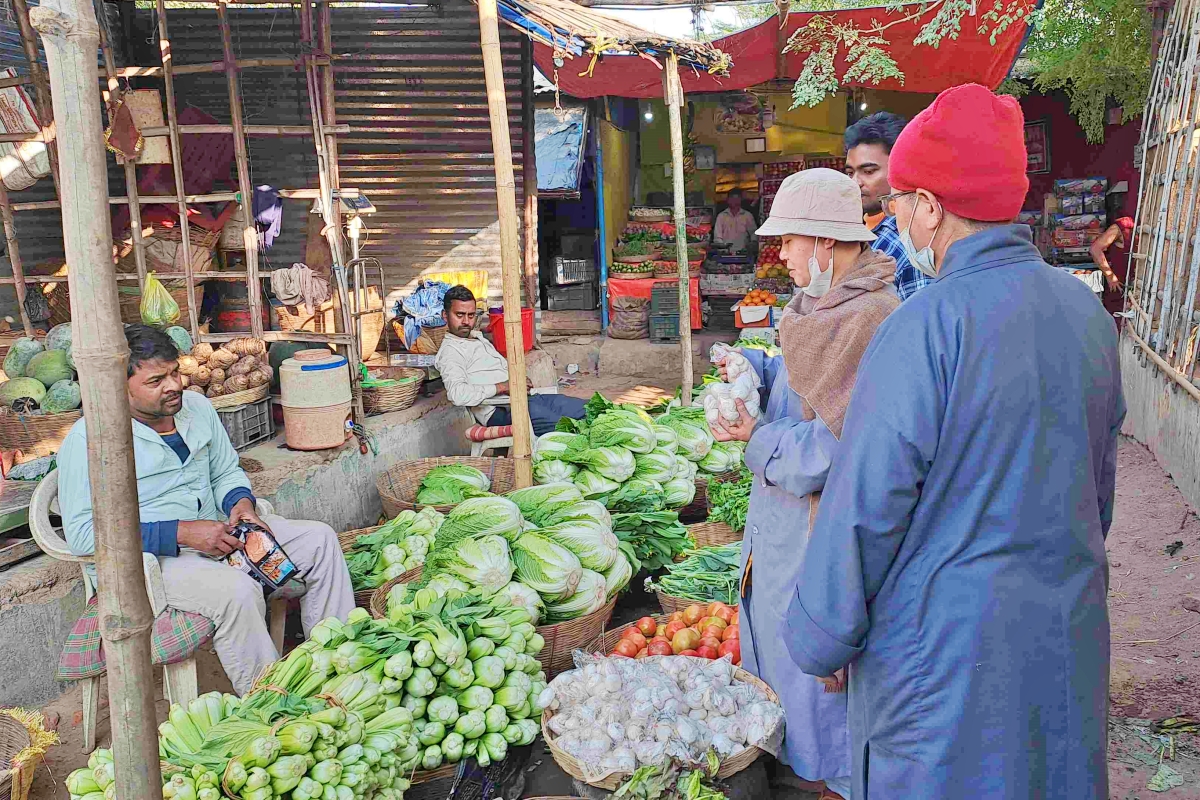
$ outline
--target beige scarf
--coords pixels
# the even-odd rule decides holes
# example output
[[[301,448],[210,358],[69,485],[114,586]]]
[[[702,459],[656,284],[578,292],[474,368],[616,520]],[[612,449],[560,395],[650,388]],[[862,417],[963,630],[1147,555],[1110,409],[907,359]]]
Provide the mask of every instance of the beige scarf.
[[[848,273],[822,297],[814,298],[799,292],[784,310],[780,324],[780,338],[790,386],[802,399],[804,419],[820,418],[839,441],[860,361],[875,331],[887,316],[901,303],[892,288],[894,281],[895,259],[874,249],[865,249],[856,260]],[[816,514],[820,493],[814,493],[810,498],[810,530]]]

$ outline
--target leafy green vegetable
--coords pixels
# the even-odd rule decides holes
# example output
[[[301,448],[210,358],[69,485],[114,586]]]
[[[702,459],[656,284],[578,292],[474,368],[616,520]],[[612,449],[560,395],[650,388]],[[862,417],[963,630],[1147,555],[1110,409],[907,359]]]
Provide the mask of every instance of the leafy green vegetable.
[[[464,465],[453,464],[436,467],[429,471],[422,480],[416,499],[418,503],[433,505],[446,505],[459,503],[466,499],[487,495],[490,489],[490,479],[478,469]]]
[[[578,557],[582,566],[587,569],[602,571],[609,569],[619,556],[618,541],[610,527],[595,519],[585,518],[564,521],[540,529],[536,532],[567,548]]]
[[[613,514],[613,532],[621,542],[632,549],[639,566],[650,572],[654,572],[673,562],[675,557],[693,546],[685,526],[680,523],[677,512],[638,513]]]
[[[633,477],[661,483],[671,480],[674,476],[676,468],[676,457],[673,453],[663,450],[657,449],[649,453],[636,455],[635,459],[636,467]]]
[[[610,447],[622,447],[634,453],[650,453],[658,443],[653,424],[649,419],[634,411],[623,409],[614,409],[601,415],[591,424],[588,434],[589,443],[593,448]]]
[[[724,522],[736,531],[744,530],[749,507],[750,496],[753,484],[753,474],[743,467],[736,480],[715,480],[709,481],[707,492],[711,505],[708,520],[715,522]]]
[[[677,564],[666,565],[666,573],[657,579],[647,578],[646,590],[656,590],[675,597],[700,602],[720,601],[729,604],[737,604],[741,562],[741,541],[728,544],[686,551],[684,560]]]
[[[546,619],[548,623],[560,622],[578,618],[599,610],[607,600],[607,586],[604,576],[584,568],[575,593],[566,599],[556,603],[548,603],[546,609]]]
[[[584,497],[589,499],[605,496],[620,489],[620,484],[588,469],[583,469],[575,476],[574,483]]]
[[[628,513],[639,512],[653,512],[662,511],[665,507],[665,496],[662,486],[654,481],[634,478],[621,485],[619,489],[606,497],[605,504],[611,511]]]
[[[558,602],[573,595],[581,578],[583,569],[577,556],[568,549],[545,537],[534,533],[525,533],[513,545],[513,559],[516,566],[517,580],[536,591],[548,602]]]
[[[636,463],[633,453],[624,447],[599,446],[594,448],[568,453],[565,459],[614,482],[623,482],[632,477],[636,468]],[[585,490],[584,497],[588,496]]]
[[[541,526],[556,513],[584,499],[579,489],[569,482],[531,486],[511,492],[506,496],[518,506],[524,519],[536,525]]]
[[[546,459],[535,463],[533,467],[534,480],[539,484],[546,484],[573,481],[579,470],[578,466],[564,461],[553,459]]]

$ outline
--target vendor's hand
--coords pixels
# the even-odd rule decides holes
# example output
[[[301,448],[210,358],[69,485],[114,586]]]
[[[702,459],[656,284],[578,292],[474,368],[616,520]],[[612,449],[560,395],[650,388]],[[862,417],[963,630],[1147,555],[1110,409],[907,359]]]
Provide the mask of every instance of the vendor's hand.
[[[722,382],[729,382],[727,363],[728,356],[732,353],[741,353],[741,348],[734,348],[730,351],[715,364],[717,368],[718,374]]]
[[[841,692],[845,690],[845,668],[838,670],[834,675],[826,677],[818,677],[817,679],[830,691]]]
[[[177,531],[177,541],[179,545],[188,547],[215,558],[221,558],[233,551],[243,549],[243,542],[229,534],[229,526],[222,522],[209,520],[194,520],[192,521],[179,521]]]
[[[248,498],[243,498],[237,502],[231,510],[229,518],[229,524],[231,527],[243,522],[249,523],[270,531],[269,526],[257,515],[254,502]]]
[[[1116,276],[1114,272],[1110,271],[1104,275],[1109,289],[1111,292],[1117,292],[1121,290],[1122,286],[1120,279]]]
[[[739,419],[733,423],[722,418],[718,424],[718,428],[713,430],[714,438],[720,442],[734,441],[749,442],[758,421],[750,415],[743,401],[739,399],[736,404],[739,415]]]
[[[505,381],[496,384],[495,387],[497,395],[505,395],[509,394],[510,387],[509,386],[509,382]]]

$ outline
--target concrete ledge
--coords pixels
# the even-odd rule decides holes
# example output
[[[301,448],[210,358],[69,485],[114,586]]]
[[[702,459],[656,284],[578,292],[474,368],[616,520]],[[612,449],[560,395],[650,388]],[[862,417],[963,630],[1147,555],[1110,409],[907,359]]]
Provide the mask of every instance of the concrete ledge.
[[[38,707],[57,697],[67,685],[54,679],[63,644],[72,627],[84,611],[83,583],[78,565],[41,555],[0,572],[0,665],[0,706]]]
[[[375,482],[377,477],[398,461],[443,455],[464,455],[470,452],[464,431],[474,422],[468,411],[451,405],[443,395],[430,398],[422,397],[409,409],[369,418],[366,426],[379,452],[360,454],[357,440],[353,438],[340,448],[311,452],[290,451],[282,446],[286,438],[281,434],[271,441],[242,452],[243,467],[247,469],[255,494],[273,503],[277,513],[288,518],[324,521],[338,532],[376,524],[382,510]]]

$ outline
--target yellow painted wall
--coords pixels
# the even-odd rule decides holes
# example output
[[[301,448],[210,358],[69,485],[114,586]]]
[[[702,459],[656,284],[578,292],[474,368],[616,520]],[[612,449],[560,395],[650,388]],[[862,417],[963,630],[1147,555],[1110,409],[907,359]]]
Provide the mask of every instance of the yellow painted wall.
[[[603,158],[603,187],[606,221],[606,240],[610,248],[615,244],[628,219],[629,210],[633,202],[634,177],[631,170],[633,149],[635,145],[635,132],[622,130],[602,119],[597,121]]]

